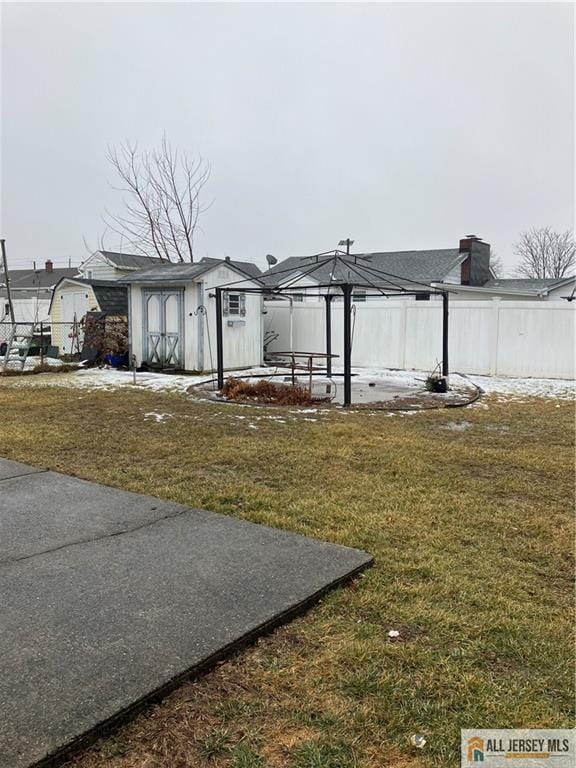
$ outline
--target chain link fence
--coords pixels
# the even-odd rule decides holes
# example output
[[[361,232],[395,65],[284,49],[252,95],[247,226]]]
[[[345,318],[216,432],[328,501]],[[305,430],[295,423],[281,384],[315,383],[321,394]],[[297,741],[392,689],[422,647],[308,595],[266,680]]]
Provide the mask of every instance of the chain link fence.
[[[102,365],[107,364],[117,367],[128,366],[128,328],[126,316],[110,316],[100,312],[88,312],[80,321],[66,322],[0,322],[0,375],[14,375],[47,370],[69,364],[84,362],[90,365]]]

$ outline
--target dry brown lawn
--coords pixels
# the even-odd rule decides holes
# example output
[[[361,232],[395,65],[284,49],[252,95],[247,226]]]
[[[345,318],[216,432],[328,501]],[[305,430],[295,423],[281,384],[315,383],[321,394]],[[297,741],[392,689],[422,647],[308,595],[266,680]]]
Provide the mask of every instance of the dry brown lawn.
[[[459,766],[459,736],[461,727],[566,726],[573,725],[573,407],[571,403],[541,400],[507,401],[485,400],[470,409],[433,411],[411,415],[376,413],[293,413],[294,409],[244,407],[196,402],[184,396],[125,389],[112,392],[16,385],[0,382],[2,455],[134,491],[138,491],[367,550],[376,556],[376,566],[350,587],[332,593],[312,611],[197,680],[189,683],[112,735],[72,759],[71,764],[84,768],[405,768]],[[423,751],[411,747],[410,736],[418,731],[428,738]],[[401,642],[392,642],[386,633],[393,628],[401,631]],[[159,423],[151,413],[166,414]]]

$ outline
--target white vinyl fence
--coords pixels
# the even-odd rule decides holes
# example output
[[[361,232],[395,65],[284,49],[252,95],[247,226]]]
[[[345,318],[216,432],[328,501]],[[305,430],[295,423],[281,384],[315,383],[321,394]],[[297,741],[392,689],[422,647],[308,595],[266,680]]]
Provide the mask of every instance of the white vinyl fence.
[[[558,301],[504,301],[496,299],[488,301],[451,301],[449,312],[449,370],[465,373],[522,377],[574,378],[576,302]],[[358,302],[353,309],[353,334],[352,365],[360,367],[432,370],[442,357],[442,304],[438,301],[395,300]],[[292,312],[288,301],[271,301],[265,303],[264,330],[278,333],[279,337],[268,345],[270,351],[325,352],[325,303],[295,303]],[[332,352],[341,356],[333,364],[342,366],[343,326],[343,306],[341,301],[332,301]]]

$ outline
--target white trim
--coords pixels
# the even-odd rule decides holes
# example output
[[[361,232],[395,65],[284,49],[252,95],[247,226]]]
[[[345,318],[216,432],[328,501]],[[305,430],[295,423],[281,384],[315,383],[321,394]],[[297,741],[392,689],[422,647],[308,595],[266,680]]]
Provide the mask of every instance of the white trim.
[[[450,293],[457,293],[464,292],[489,294],[493,295],[498,294],[517,296],[539,297],[543,294],[539,291],[515,290],[511,289],[485,288],[481,286],[458,285],[438,283],[430,283],[430,287],[444,290]]]

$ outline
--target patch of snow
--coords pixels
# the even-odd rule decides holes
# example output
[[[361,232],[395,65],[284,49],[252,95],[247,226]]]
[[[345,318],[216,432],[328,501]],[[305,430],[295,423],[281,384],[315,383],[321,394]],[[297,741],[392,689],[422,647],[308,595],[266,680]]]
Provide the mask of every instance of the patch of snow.
[[[28,356],[24,363],[24,371],[30,371],[42,364],[49,367],[58,368],[63,366],[64,362],[58,359],[45,357],[43,361],[38,356]],[[13,358],[8,365],[8,370],[20,371],[21,369],[19,361]],[[4,356],[0,356],[0,370],[3,370],[4,360]]]
[[[440,426],[440,430],[441,429],[458,432],[468,430],[472,425],[472,423],[467,421],[461,421],[459,422],[448,422],[445,424]]]
[[[170,413],[149,412],[144,414],[145,420],[152,418],[156,420],[156,422],[162,422],[169,418],[170,418],[174,415]]]
[[[511,396],[522,396],[573,400],[576,394],[576,384],[575,380],[536,378],[520,378],[494,377],[475,375],[470,375],[465,377],[481,388],[486,394],[499,394]]]

